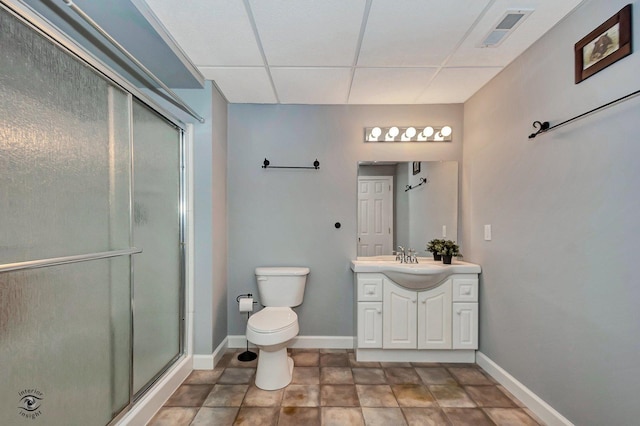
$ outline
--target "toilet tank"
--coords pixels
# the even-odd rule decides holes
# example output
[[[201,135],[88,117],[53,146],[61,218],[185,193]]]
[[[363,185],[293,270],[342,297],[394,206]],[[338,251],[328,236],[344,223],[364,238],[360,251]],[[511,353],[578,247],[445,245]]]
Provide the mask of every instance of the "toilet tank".
[[[257,267],[255,271],[260,299],[260,303],[264,306],[275,307],[294,307],[301,304],[303,300],[307,276],[311,270],[306,267]]]

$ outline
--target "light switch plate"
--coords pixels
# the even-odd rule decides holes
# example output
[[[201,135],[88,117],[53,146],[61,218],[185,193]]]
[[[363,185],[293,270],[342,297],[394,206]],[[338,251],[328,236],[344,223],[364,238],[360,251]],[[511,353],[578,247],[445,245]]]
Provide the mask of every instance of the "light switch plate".
[[[484,240],[487,241],[491,241],[492,237],[492,232],[490,223],[486,225],[484,225]]]
[[[446,225],[443,225],[442,228],[442,236],[443,238],[447,236],[446,234],[447,228],[446,230]]]

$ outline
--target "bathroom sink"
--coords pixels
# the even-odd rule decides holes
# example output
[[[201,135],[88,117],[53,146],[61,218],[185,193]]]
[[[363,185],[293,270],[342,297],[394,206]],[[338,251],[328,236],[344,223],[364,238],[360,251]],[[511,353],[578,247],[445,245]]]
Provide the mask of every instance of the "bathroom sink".
[[[436,287],[444,281],[450,274],[445,272],[434,274],[415,274],[397,271],[386,270],[381,272],[394,282],[402,287],[413,290],[427,290]]]
[[[355,273],[364,272],[369,272],[382,273],[397,284],[408,289],[415,290],[427,290],[438,286],[452,274],[463,273],[481,273],[480,265],[455,260],[451,265],[446,265],[441,262],[436,262],[429,258],[419,258],[419,263],[415,264],[407,264],[385,258],[377,258],[360,258],[351,262],[351,268]]]

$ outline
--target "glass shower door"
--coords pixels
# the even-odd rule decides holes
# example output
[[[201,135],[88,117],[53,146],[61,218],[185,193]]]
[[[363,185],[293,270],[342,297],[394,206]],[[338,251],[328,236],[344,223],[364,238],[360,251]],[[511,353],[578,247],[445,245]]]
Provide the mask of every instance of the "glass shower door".
[[[54,426],[83,425],[105,425],[121,412],[183,353],[184,280],[181,160],[182,131],[86,64],[6,10],[0,2],[0,232],[0,425],[36,423]],[[144,251],[134,256],[137,246]]]
[[[133,108],[134,208],[133,245],[144,251],[134,258],[134,330],[133,391],[135,395],[142,390],[175,359],[181,354],[181,337],[183,293],[181,274],[180,191],[180,159],[181,131],[163,118],[138,101],[134,101]]]
[[[0,425],[26,424],[32,419],[45,425],[98,425],[107,423],[130,402],[131,328],[130,299],[131,290],[129,249],[130,169],[129,95],[0,8],[0,43],[2,54],[0,65],[0,364]]]

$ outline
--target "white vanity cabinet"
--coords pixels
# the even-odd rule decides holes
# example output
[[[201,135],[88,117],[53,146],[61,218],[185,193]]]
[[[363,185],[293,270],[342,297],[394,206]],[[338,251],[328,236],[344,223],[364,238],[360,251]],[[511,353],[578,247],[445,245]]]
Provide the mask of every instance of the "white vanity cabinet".
[[[381,273],[356,273],[357,301],[357,344],[356,353],[358,360],[371,361],[473,362],[478,344],[478,281],[477,274],[453,274],[445,278],[437,285],[427,290],[415,290],[402,287]]]
[[[388,279],[384,279],[383,296],[383,348],[390,349],[452,349],[451,321],[452,303],[452,286],[450,279],[435,288],[424,291],[418,291],[408,290],[397,285]]]
[[[382,348],[382,321],[383,297],[382,293],[383,285],[383,275],[379,274],[362,274],[357,279],[357,346],[361,348]]]
[[[383,326],[383,348],[392,349],[415,349],[417,346],[417,293],[400,287],[394,284],[389,280],[385,278],[383,282],[383,318],[382,322]]]
[[[417,349],[452,349],[451,317],[452,307],[452,280],[449,279],[439,286],[430,290],[418,292],[418,312],[417,316],[418,330]]]
[[[453,313],[452,317],[453,333],[453,349],[477,349],[478,345],[478,283],[476,278],[459,278],[454,280],[453,291]]]

